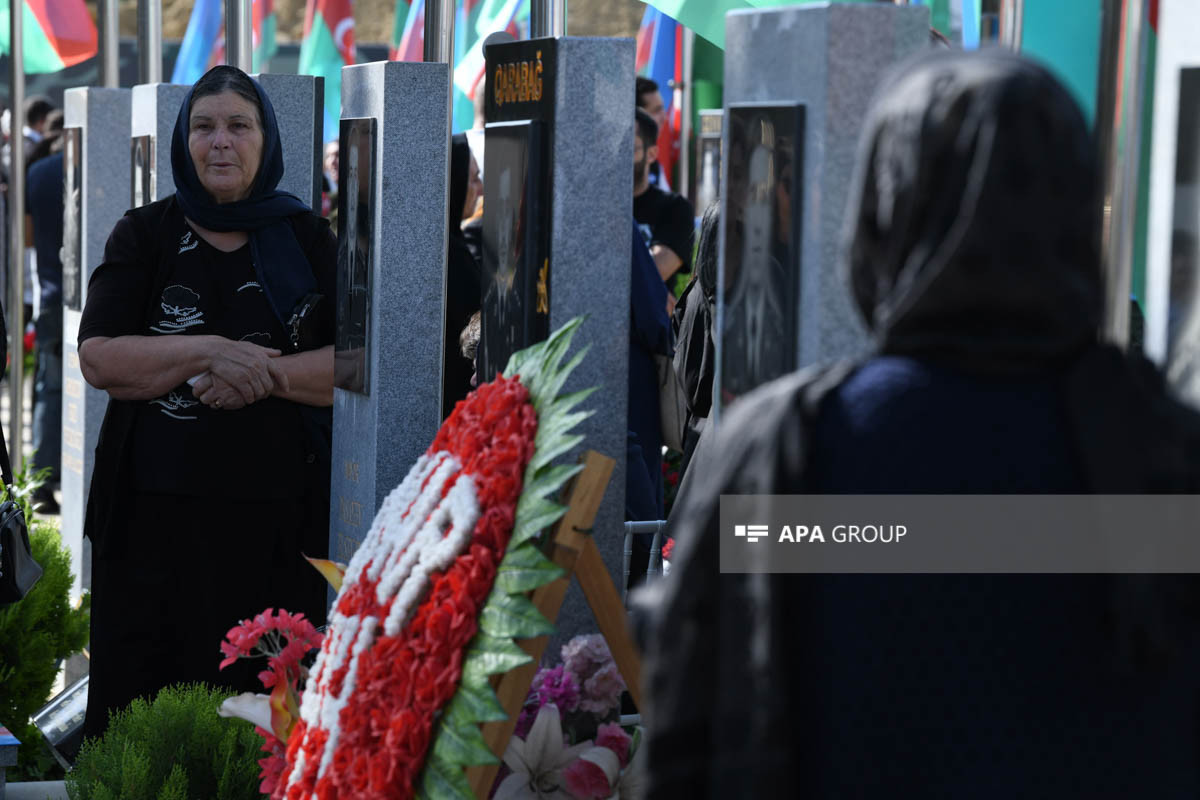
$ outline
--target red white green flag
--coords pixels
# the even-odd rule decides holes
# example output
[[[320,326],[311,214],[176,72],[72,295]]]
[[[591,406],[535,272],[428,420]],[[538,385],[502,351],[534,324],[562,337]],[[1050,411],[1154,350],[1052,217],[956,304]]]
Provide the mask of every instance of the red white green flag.
[[[252,9],[253,71],[260,72],[277,51],[276,34],[276,15],[274,9],[274,0],[253,0]]]
[[[24,66],[27,73],[42,73],[55,72],[86,60],[96,55],[98,47],[98,32],[83,0],[24,0],[23,27]],[[7,54],[10,50],[10,0],[0,0],[0,52]]]
[[[338,137],[341,108],[341,67],[355,63],[353,0],[307,0],[304,33],[301,46],[298,71],[302,74],[321,76],[325,78],[324,141],[330,141]]]

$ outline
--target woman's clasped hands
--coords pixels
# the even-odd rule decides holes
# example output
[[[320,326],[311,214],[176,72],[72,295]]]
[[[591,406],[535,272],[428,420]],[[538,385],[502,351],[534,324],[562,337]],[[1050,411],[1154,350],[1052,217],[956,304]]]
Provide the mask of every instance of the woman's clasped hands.
[[[263,399],[277,391],[287,393],[290,389],[287,372],[279,359],[282,354],[280,350],[261,346],[251,342],[237,341],[216,337],[217,341],[210,359],[210,369],[191,381],[193,395],[204,405],[221,410],[236,410]]]

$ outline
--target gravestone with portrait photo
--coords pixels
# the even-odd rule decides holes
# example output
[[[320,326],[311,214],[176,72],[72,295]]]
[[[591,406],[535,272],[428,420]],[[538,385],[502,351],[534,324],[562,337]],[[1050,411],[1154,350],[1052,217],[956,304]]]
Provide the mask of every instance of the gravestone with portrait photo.
[[[75,582],[73,597],[90,587],[90,542],[83,537],[84,516],[99,429],[107,406],[107,394],[88,385],[82,377],[77,350],[78,329],[91,273],[102,260],[105,243],[113,227],[129,206],[131,97],[130,89],[69,88],[64,95],[64,190],[62,387],[61,530],[64,544],[70,549]]]
[[[443,332],[446,285],[450,67],[442,63],[377,62],[343,68],[338,203],[338,285],[336,301],[334,424],[330,522],[330,558],[347,563],[367,532],[382,501],[429,445],[441,424]]]
[[[594,525],[595,541],[615,584],[621,585],[626,457],[632,227],[632,203],[634,47],[630,39],[566,37],[492,44],[487,48],[482,300],[479,376],[486,381],[503,369],[510,355],[577,317],[586,318],[576,338],[589,352],[564,391],[598,387],[588,406],[596,413],[580,425],[585,445],[563,457],[563,463],[572,463],[584,446],[614,459],[616,465]],[[559,618],[559,637],[591,629],[595,625],[581,594],[572,587]]]
[[[831,3],[800,7],[739,10],[726,15],[725,107],[720,186],[721,215],[717,324],[722,353],[714,383],[714,417],[742,394],[774,378],[815,362],[859,355],[867,349],[868,337],[837,268],[839,242],[861,127],[872,96],[888,68],[930,46],[928,8],[911,6]]]
[[[183,85],[158,83],[137,85],[132,90],[129,192],[129,207],[139,207],[172,194],[175,190],[170,154],[172,136],[181,104],[190,87]]]

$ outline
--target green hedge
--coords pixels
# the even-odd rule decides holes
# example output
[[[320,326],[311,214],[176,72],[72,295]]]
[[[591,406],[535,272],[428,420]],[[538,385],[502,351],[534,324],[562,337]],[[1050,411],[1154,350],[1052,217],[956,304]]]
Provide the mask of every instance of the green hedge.
[[[17,766],[7,773],[9,780],[42,780],[60,778],[63,772],[44,745],[41,735],[30,721],[31,716],[47,702],[62,660],[82,650],[88,641],[90,597],[85,594],[80,609],[71,609],[69,595],[73,581],[69,551],[62,545],[59,533],[53,525],[37,521],[30,532],[32,553],[44,571],[42,577],[25,598],[17,603],[0,607],[0,723],[6,725],[21,742]]]
[[[66,788],[73,800],[260,800],[258,759],[263,740],[254,730],[253,724],[243,720],[218,717],[217,708],[231,692],[213,689],[199,683],[164,688],[151,704],[139,699],[113,716],[103,737],[86,741],[73,771],[66,776]]]

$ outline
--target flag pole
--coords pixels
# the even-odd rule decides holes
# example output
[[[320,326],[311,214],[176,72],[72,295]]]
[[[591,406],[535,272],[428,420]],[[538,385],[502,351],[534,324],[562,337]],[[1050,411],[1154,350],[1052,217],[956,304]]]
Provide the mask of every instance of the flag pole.
[[[454,59],[455,0],[426,0],[424,18],[423,61],[428,62],[439,62],[453,65]]]
[[[162,27],[161,0],[138,0],[138,14],[137,18],[139,78],[140,84],[162,83]]]
[[[251,0],[225,0],[225,41],[226,63],[236,67],[247,73],[251,72],[253,68],[251,10]]]
[[[22,472],[24,439],[23,435],[24,299],[24,286],[25,160],[23,135],[25,95],[23,60],[23,13],[14,13],[10,7],[10,136],[11,166],[8,191],[10,228],[9,273],[11,294],[9,300],[9,426],[8,448],[14,472]],[[23,10],[23,2],[17,8]]]
[[[566,25],[567,11],[566,0],[531,0],[530,15],[530,38],[561,37],[566,35]]]
[[[1102,215],[1101,262],[1108,292],[1103,333],[1106,339],[1125,349],[1130,344],[1132,275],[1135,250],[1140,141],[1148,132],[1142,130],[1141,118],[1148,77],[1148,0],[1104,0],[1101,38],[1101,57],[1096,124],[1096,140],[1101,161],[1102,205],[1096,212]]]
[[[678,172],[679,184],[678,188],[681,195],[690,199],[690,168],[693,97],[693,72],[695,37],[695,32],[689,28],[684,28],[682,46],[682,69],[680,143]]]
[[[99,19],[100,83],[104,88],[119,88],[119,51],[118,0],[99,0]]]

